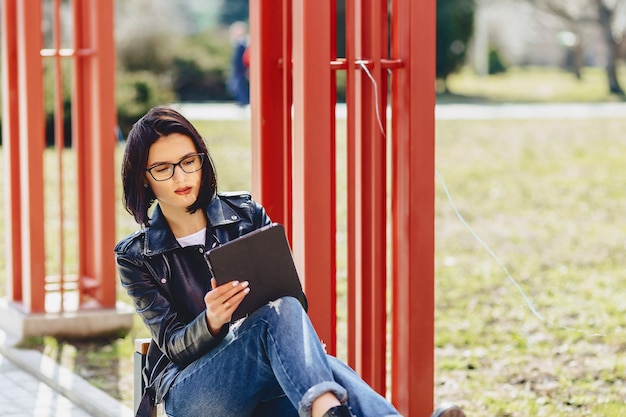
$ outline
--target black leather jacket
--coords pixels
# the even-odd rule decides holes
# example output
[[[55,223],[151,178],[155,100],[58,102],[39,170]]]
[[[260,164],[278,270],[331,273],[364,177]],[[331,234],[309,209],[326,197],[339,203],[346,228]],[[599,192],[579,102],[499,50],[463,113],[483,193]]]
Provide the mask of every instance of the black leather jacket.
[[[212,199],[206,210],[208,222],[205,245],[180,247],[157,204],[149,225],[120,241],[115,248],[117,265],[122,285],[132,299],[136,310],[151,333],[152,339],[144,372],[144,381],[156,390],[157,402],[162,400],[179,371],[217,345],[228,332],[228,326],[224,326],[219,334],[214,336],[209,331],[205,313],[204,296],[211,288],[210,282],[211,274],[205,259],[206,248],[210,248],[233,239],[270,223],[270,219],[262,206],[257,203],[246,193],[219,193]]]

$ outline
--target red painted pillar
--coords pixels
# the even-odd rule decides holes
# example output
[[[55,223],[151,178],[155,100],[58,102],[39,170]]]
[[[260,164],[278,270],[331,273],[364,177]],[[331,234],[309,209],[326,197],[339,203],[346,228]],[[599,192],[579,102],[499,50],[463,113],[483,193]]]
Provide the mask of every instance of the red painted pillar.
[[[404,415],[427,415],[432,411],[434,362],[434,131],[435,0],[396,0],[391,2],[393,56],[388,59],[387,42],[388,2],[383,0],[346,0],[346,61],[334,59],[334,2],[293,2],[283,0],[279,19],[276,8],[261,8],[259,0],[253,0],[250,11],[253,52],[256,38],[258,49],[253,55],[252,77],[253,134],[255,139],[255,175],[261,174],[256,186],[266,205],[277,204],[276,210],[293,216],[292,246],[311,306],[310,315],[320,336],[328,344],[330,353],[335,353],[335,231],[335,147],[334,128],[335,96],[332,70],[345,69],[347,73],[348,261],[348,360],[375,389],[384,394],[386,389],[387,286],[385,282],[389,261],[392,269],[392,401]],[[293,32],[293,168],[289,168],[288,140],[291,136],[290,72],[288,65],[276,72],[275,61],[288,62]],[[392,70],[392,136],[386,134],[387,70]],[[387,209],[387,159],[390,148],[392,161],[391,214]],[[275,147],[283,156],[269,155],[268,147]],[[391,222],[392,240],[388,241],[386,228]],[[264,108],[282,105],[282,112]],[[287,184],[291,174],[293,179],[291,190]],[[265,62],[254,68],[254,60]],[[294,203],[289,209],[286,201],[291,199]]]
[[[346,0],[346,20],[345,24],[346,54],[346,110],[347,114],[346,127],[346,164],[347,170],[346,174],[347,180],[346,200],[347,208],[346,228],[347,254],[347,287],[348,291],[347,304],[347,317],[348,321],[347,332],[347,354],[348,364],[356,370],[361,362],[360,347],[362,343],[361,334],[355,323],[357,311],[357,261],[360,257],[356,252],[356,243],[357,223],[360,224],[360,216],[357,210],[357,193],[355,185],[359,176],[356,169],[361,163],[357,160],[356,143],[359,123],[356,118],[361,115],[357,111],[358,98],[357,93],[357,78],[359,72],[354,70],[357,55],[361,57],[361,39],[359,35],[361,26],[359,3],[355,0]]]
[[[403,61],[403,68],[394,72],[392,85],[393,175],[393,239],[394,243],[393,260],[394,288],[393,315],[392,398],[402,414],[413,416],[428,415],[432,412],[434,371],[434,238],[435,132],[435,44],[436,0],[405,0],[393,2],[392,38],[394,58]]]
[[[102,308],[115,308],[116,271],[111,249],[115,242],[115,184],[114,153],[116,142],[115,128],[116,124],[115,85],[115,51],[113,17],[113,1],[73,1],[74,20],[74,76],[72,108],[73,118],[73,141],[78,157],[78,176],[79,270],[81,305]]]
[[[17,0],[2,0],[3,7],[1,31],[2,41],[2,80],[3,136],[5,189],[4,199],[7,210],[5,225],[7,294],[9,300],[21,303],[23,299],[22,283],[21,238],[21,204],[19,196],[20,184],[19,168],[20,150],[18,139],[20,135],[19,124],[19,109],[20,93],[18,88],[19,78],[17,28]]]
[[[355,43],[355,62],[348,65],[348,71],[354,72],[354,94],[346,99],[354,102],[354,113],[348,122],[353,128],[355,137],[353,141],[354,153],[353,174],[354,182],[349,186],[354,187],[354,247],[348,249],[356,252],[351,258],[355,260],[354,293],[349,296],[355,297],[352,326],[357,326],[355,346],[355,367],[367,382],[377,391],[384,394],[386,390],[386,336],[386,321],[387,231],[386,140],[387,75],[381,60],[387,57],[387,2],[379,0],[364,0],[356,4],[354,11],[356,24]]]
[[[292,150],[291,115],[292,94],[291,75],[291,2],[287,0],[274,0],[272,7],[260,0],[252,0],[249,5],[250,9],[251,62],[250,71],[250,79],[252,122],[252,138],[253,194],[264,206],[272,220],[283,224],[291,241],[291,207],[292,167],[291,154]]]
[[[293,87],[294,109],[293,190],[293,244],[296,263],[303,276],[305,290],[310,303],[310,315],[320,338],[326,342],[330,353],[334,353],[336,344],[335,237],[334,124],[334,93],[331,89],[331,73],[330,64],[333,38],[329,29],[334,2],[297,1],[293,5]]]
[[[20,236],[19,242],[13,241],[8,244],[19,244],[21,269],[22,303],[28,312],[43,312],[45,308],[45,265],[44,220],[41,209],[44,207],[43,156],[45,146],[44,129],[43,82],[43,70],[40,52],[42,46],[41,23],[41,2],[21,2],[17,3],[16,33],[17,37],[17,63],[18,73],[17,86],[19,93],[17,116],[19,122],[18,135],[6,138],[19,148],[18,158],[10,161],[10,172],[17,172],[19,176],[18,187],[10,190],[11,202],[19,201],[19,211],[18,218],[9,218],[8,222],[19,223]],[[14,214],[18,207],[13,206],[10,211]]]

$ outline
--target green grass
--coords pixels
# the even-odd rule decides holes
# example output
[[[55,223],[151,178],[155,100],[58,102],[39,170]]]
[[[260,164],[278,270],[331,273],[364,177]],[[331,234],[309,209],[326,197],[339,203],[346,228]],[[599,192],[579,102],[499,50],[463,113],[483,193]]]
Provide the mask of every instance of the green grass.
[[[581,80],[577,79],[573,73],[558,69],[531,67],[519,68],[513,67],[504,73],[481,77],[466,69],[457,74],[451,75],[448,80],[448,87],[451,94],[441,94],[438,98],[439,103],[454,102],[592,102],[621,101],[624,98],[609,94],[605,71],[601,68],[583,68]],[[626,66],[621,65],[618,69],[618,77],[624,90],[626,88]]]
[[[502,121],[442,122],[437,123],[437,168],[446,182],[460,212],[469,225],[500,259],[542,318],[537,317],[499,264],[458,218],[439,183],[437,190],[436,251],[436,275],[437,307],[436,316],[437,398],[458,400],[472,415],[509,416],[624,415],[624,388],[626,303],[623,299],[624,279],[623,269],[626,222],[622,213],[626,203],[624,188],[626,144],[626,120],[544,120]]]
[[[497,257],[496,261],[459,219],[439,182],[436,188],[436,356],[435,401],[452,400],[462,405],[469,416],[521,417],[526,416],[625,416],[626,316],[624,261],[626,218],[623,214],[626,203],[626,163],[626,119],[595,119],[586,120],[437,121],[437,167],[465,221]],[[139,319],[127,337],[79,342],[47,338],[32,340],[31,344],[128,405],[132,404],[132,344],[135,337],[147,335]],[[249,122],[218,122],[198,122],[216,162],[221,190],[251,189]],[[118,202],[116,209],[118,239],[138,228]],[[47,241],[47,271],[55,270],[54,239]],[[503,264],[542,318],[537,317],[497,260]],[[451,83],[454,92],[485,97],[498,94],[474,92]],[[0,295],[4,294],[4,256],[0,260]],[[0,233],[4,233],[4,204],[0,204]],[[49,151],[44,158],[53,167],[55,154]],[[46,195],[53,195],[54,179],[47,183]],[[116,164],[119,169],[122,147],[116,152]],[[518,97],[533,83],[518,87]],[[6,252],[4,239],[0,239],[0,252]],[[338,175],[338,186],[344,187],[345,179]],[[536,82],[551,79],[546,72]],[[119,300],[129,301],[120,289]],[[337,261],[340,275],[345,263]],[[118,177],[117,202],[121,201]],[[339,138],[346,128],[340,124]],[[73,240],[71,227],[65,232]],[[592,97],[591,88],[584,96]]]

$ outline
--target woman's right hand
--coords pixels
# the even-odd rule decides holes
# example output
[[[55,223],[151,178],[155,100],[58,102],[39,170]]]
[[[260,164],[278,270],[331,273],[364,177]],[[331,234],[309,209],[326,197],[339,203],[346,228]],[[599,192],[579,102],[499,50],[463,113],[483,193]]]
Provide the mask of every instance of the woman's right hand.
[[[233,313],[250,290],[248,281],[238,282],[240,281],[232,281],[219,286],[214,278],[211,278],[211,285],[213,289],[204,296],[204,300],[206,308],[206,316],[209,329],[212,334],[218,334],[224,324],[229,322]]]

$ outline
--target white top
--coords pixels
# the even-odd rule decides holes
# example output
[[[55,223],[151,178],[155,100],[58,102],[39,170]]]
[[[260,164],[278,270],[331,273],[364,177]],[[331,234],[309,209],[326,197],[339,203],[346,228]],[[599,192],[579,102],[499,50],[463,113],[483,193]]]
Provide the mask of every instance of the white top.
[[[204,228],[199,231],[189,235],[177,238],[178,243],[183,247],[195,245],[204,245],[206,238],[206,228]]]

